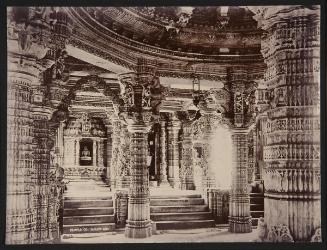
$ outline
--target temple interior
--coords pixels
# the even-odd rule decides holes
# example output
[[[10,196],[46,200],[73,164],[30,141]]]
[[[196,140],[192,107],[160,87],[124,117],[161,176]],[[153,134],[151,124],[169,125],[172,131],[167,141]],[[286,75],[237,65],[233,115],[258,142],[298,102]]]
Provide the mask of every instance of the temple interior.
[[[7,7],[8,89],[6,244],[66,243],[155,242],[206,241],[213,242],[236,241],[259,242],[321,242],[320,172],[320,6],[291,5],[287,6],[133,7]]]

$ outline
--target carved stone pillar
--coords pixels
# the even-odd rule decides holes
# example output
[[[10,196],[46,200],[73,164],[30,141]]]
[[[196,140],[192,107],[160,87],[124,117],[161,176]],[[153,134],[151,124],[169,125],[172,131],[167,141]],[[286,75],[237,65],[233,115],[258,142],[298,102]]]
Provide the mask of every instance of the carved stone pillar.
[[[254,142],[255,134],[255,128],[254,128],[252,129],[251,129],[248,135],[248,166],[247,170],[248,178],[248,184],[253,184],[255,177],[254,175],[255,171],[255,140]]]
[[[51,110],[44,106],[38,105],[42,103],[34,103],[32,111],[32,115],[34,122],[34,162],[37,175],[35,177],[35,200],[36,222],[36,229],[35,242],[45,242],[54,240],[48,237],[51,237],[50,230],[51,225],[50,222],[53,219],[49,216],[49,212],[48,210],[51,204],[49,204],[50,190],[49,169],[50,171],[50,151],[52,140],[53,138],[49,138],[49,119],[51,115]]]
[[[321,227],[320,198],[320,112],[319,108],[320,60],[320,23],[320,11],[319,6],[281,6],[277,8],[266,8],[258,9],[256,18],[260,21],[262,28],[266,30],[266,35],[262,41],[262,53],[268,67],[265,74],[264,83],[270,95],[270,106],[267,111],[266,136],[267,142],[263,150],[263,154],[265,166],[264,173],[265,194],[264,215],[269,232],[268,241],[276,241],[275,228],[281,225],[289,229],[289,239],[299,242],[309,241],[314,232]]]
[[[182,129],[183,133],[182,140],[182,154],[181,158],[182,160],[182,164],[180,172],[181,185],[181,189],[186,190],[193,190],[195,189],[194,178],[193,155],[193,151],[192,134],[192,122],[190,121],[184,121],[182,124]]]
[[[250,206],[250,199],[248,191],[247,171],[248,159],[248,142],[247,137],[248,131],[244,129],[233,129],[232,132],[233,154],[232,155],[233,159],[232,160],[233,164],[232,169],[232,187],[230,196],[229,219],[229,231],[235,233],[246,233],[252,231],[251,225]]]
[[[127,124],[121,123],[120,128],[120,141],[117,160],[117,165],[116,188],[128,188],[130,183],[130,136],[127,128]]]
[[[94,138],[93,143],[93,158],[92,156],[93,163],[92,161],[93,167],[97,167],[97,142]]]
[[[116,188],[116,184],[118,169],[117,170],[119,157],[120,143],[120,138],[121,122],[118,120],[114,120],[113,123],[112,143],[112,156],[110,164],[111,164],[110,175],[111,188]]]
[[[6,226],[6,244],[28,244],[33,243],[36,221],[36,217],[34,212],[33,189],[33,184],[35,171],[35,167],[33,159],[33,145],[32,141],[34,136],[33,126],[33,122],[31,114],[31,98],[32,92],[31,85],[37,76],[37,74],[32,74],[34,71],[34,59],[24,65],[20,65],[18,61],[8,64],[8,96],[7,119],[8,124],[7,133],[7,195]]]
[[[60,121],[58,129],[58,141],[59,157],[59,166],[62,167],[63,167],[64,163],[64,122],[62,121]]]
[[[66,168],[70,167],[74,167],[75,163],[74,152],[74,146],[75,142],[74,138],[67,136],[65,136],[64,139],[64,167]]]
[[[160,186],[168,186],[169,182],[168,184],[167,167],[167,144],[166,142],[167,138],[166,129],[166,121],[162,119],[160,122],[160,165]]]
[[[46,23],[36,17],[34,20],[29,20],[33,15],[28,8],[21,8],[22,12],[19,14],[19,9],[10,7],[8,10],[8,26],[7,30],[8,40],[8,102],[7,113],[8,123],[7,140],[8,144],[7,151],[7,183],[6,240],[6,244],[27,244],[44,239],[49,240],[47,233],[40,229],[39,215],[42,214],[47,218],[46,212],[43,205],[48,204],[36,204],[35,201],[41,203],[47,199],[47,190],[37,186],[38,179],[42,177],[46,182],[46,176],[49,166],[49,152],[47,146],[46,118],[48,120],[49,110],[41,111],[40,117],[32,116],[35,109],[35,103],[43,103],[44,88],[40,86],[43,80],[41,76],[42,72],[51,64],[51,61],[45,60],[41,60],[46,54],[48,49],[46,46],[49,39],[49,30]],[[40,143],[39,148],[35,148],[37,140]],[[43,27],[43,33],[39,31]],[[37,226],[38,232],[35,234]],[[37,120],[34,124],[33,119]],[[41,131],[41,135],[37,133]],[[38,196],[42,193],[42,197]]]
[[[168,142],[169,140],[168,149],[168,179],[171,186],[176,189],[180,189],[179,161],[180,157],[179,152],[179,133],[181,125],[181,123],[177,118],[173,117],[173,119],[169,121],[168,126]]]
[[[122,85],[123,92],[122,94],[123,104],[120,108],[123,112],[120,113],[128,125],[127,127],[130,134],[130,164],[131,180],[129,192],[128,209],[128,218],[124,236],[131,238],[144,238],[152,235],[152,223],[150,219],[150,205],[149,176],[147,162],[149,152],[148,143],[148,134],[151,128],[150,124],[153,112],[158,111],[153,107],[158,107],[162,96],[158,77],[155,76],[155,65],[151,62],[147,63],[146,59],[139,59],[136,73],[129,73],[120,75],[120,81]]]
[[[107,151],[106,154],[107,165],[106,178],[106,182],[111,188],[113,187],[111,181],[111,172],[112,164],[111,166],[112,154],[112,146],[113,142],[112,137],[112,133],[113,131],[112,126],[107,126],[107,138],[106,143],[107,143],[106,147]]]
[[[128,218],[125,232],[125,236],[131,238],[144,238],[152,235],[152,230],[150,217],[149,180],[147,164],[148,148],[148,134],[150,127],[145,125],[142,121],[136,121],[138,122],[133,122],[128,125],[128,129],[131,134],[131,142],[130,146],[131,154],[131,181],[128,205]]]
[[[78,167],[79,165],[80,149],[80,142],[78,137],[75,141],[75,166]]]
[[[104,142],[103,138],[100,138],[99,142],[98,140],[98,167],[100,168],[104,168],[104,156],[103,158],[104,152]]]
[[[8,7],[7,12],[8,78],[8,118],[7,179],[6,244],[27,244],[37,242],[45,242],[53,239],[50,231],[52,218],[52,214],[47,208],[51,206],[49,202],[51,194],[49,188],[50,148],[54,138],[50,138],[48,123],[50,112],[48,100],[43,99],[47,90],[44,85],[42,73],[54,63],[51,56],[46,57],[50,48],[54,51],[58,48],[54,45],[64,43],[65,39],[62,33],[68,35],[66,23],[61,23],[62,27],[59,31],[51,20],[59,20],[57,12],[44,7]],[[61,36],[61,41],[56,40]]]

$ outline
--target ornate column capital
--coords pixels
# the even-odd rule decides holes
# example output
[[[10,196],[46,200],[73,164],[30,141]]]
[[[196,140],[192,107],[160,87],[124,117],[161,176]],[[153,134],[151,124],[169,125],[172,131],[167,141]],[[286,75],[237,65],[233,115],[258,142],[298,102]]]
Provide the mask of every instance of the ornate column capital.
[[[163,98],[164,87],[160,85],[159,77],[156,76],[156,66],[152,64],[145,60],[140,59],[138,63],[137,70],[136,72],[126,73],[118,75],[121,88],[121,94],[122,104],[120,108],[121,111],[140,112],[146,110],[150,110],[154,112],[154,113],[158,113],[159,104]]]
[[[48,51],[54,47],[59,47],[64,48],[66,40],[70,36],[69,21],[68,15],[58,9],[59,8],[49,7],[9,7],[7,17],[8,29],[7,27],[8,47],[8,54],[16,54],[37,59],[41,59],[45,57]]]

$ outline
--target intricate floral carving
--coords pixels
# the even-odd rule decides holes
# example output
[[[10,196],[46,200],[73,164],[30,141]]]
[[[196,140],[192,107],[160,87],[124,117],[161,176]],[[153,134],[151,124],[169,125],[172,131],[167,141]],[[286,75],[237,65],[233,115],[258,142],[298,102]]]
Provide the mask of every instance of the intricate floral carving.
[[[322,242],[321,232],[321,228],[317,228],[315,231],[314,235],[311,237],[311,242]]]
[[[271,227],[268,232],[267,239],[268,242],[294,242],[293,238],[287,225],[283,224],[279,224],[279,225]]]

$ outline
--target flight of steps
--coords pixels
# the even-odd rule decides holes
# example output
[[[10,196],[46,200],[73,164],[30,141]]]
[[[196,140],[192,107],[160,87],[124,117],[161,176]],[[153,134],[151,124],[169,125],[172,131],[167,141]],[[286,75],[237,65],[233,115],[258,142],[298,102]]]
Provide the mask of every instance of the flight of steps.
[[[260,217],[264,217],[264,196],[263,192],[258,191],[257,188],[253,187],[252,192],[250,194],[250,211],[252,218],[252,226],[256,227],[258,224],[258,220]]]
[[[76,180],[70,182],[67,186],[67,192],[64,193],[63,214],[63,234],[70,234],[93,233],[113,231],[115,228],[115,223],[113,203],[112,195],[109,193],[109,189],[103,183],[90,180]]]
[[[215,223],[207,205],[205,205],[204,200],[199,194],[189,194],[187,195],[169,195],[151,196],[150,204],[151,218],[156,224],[156,228],[159,230],[178,229],[185,229],[206,228],[215,227]]]

